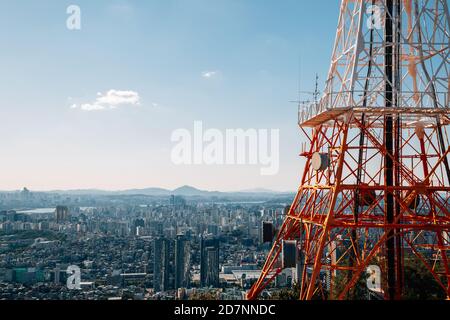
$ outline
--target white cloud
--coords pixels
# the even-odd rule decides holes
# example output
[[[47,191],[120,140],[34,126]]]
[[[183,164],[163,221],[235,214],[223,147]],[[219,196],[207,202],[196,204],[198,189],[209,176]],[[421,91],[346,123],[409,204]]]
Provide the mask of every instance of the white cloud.
[[[78,108],[84,111],[98,111],[110,109],[113,109],[124,106],[140,106],[140,97],[138,93],[134,91],[114,90],[110,90],[105,93],[97,93],[97,97],[94,102],[88,103],[83,103],[79,105],[74,104],[70,107],[73,109],[77,109]]]
[[[81,110],[86,111],[96,111],[105,110],[106,108],[107,107],[97,104],[83,104],[80,106]]]
[[[202,77],[206,79],[210,79],[215,77],[218,73],[217,71],[206,71],[202,72]]]
[[[139,105],[140,101],[139,93],[132,91],[126,91],[110,90],[105,94],[99,93],[96,102],[101,105],[117,106],[122,105]]]

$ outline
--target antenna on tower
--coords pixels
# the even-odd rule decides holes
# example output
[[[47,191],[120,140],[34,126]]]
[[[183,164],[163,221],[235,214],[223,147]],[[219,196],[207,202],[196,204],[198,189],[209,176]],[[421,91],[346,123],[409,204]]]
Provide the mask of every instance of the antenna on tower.
[[[314,102],[317,103],[319,98],[320,93],[318,87],[319,77],[317,73],[316,74],[315,85],[314,98]]]
[[[312,102],[316,103],[320,100],[319,99],[321,93],[318,87],[319,85],[319,77],[317,73],[316,72],[315,80],[315,84],[314,91],[303,91],[301,90],[300,79],[299,81],[298,100],[296,101],[289,101],[292,103],[304,104],[308,104]],[[311,96],[311,99],[302,100],[302,94],[303,94]]]

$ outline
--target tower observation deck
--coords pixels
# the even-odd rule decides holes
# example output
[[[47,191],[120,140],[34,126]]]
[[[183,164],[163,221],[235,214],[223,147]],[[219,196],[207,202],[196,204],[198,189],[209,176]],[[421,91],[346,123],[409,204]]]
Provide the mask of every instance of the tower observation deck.
[[[331,61],[331,65],[323,96],[319,102],[299,105],[299,125],[306,127],[313,127],[326,124],[351,110],[357,118],[364,113],[368,118],[385,113],[402,113],[404,119],[403,126],[415,126],[418,120],[433,125],[436,121],[436,117],[440,118],[443,124],[449,124],[450,60],[449,14],[447,1],[426,0],[422,1],[404,0],[399,3],[400,11],[386,14],[386,0],[354,1],[342,1],[336,38]],[[386,100],[392,94],[391,103],[387,107]],[[386,19],[392,22],[390,28],[386,28]],[[392,72],[386,73],[386,67],[392,67]],[[385,63],[390,60],[389,66]]]

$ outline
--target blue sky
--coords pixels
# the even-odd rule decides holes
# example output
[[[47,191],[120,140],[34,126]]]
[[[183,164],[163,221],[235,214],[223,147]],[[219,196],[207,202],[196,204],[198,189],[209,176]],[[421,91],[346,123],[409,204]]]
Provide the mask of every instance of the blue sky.
[[[297,106],[288,101],[297,99],[300,56],[302,90],[311,90],[314,85],[314,74],[318,73],[323,83],[328,70],[338,17],[339,1],[273,0],[181,0],[117,1],[111,0],[79,1],[2,1],[0,16],[0,38],[2,42],[0,63],[2,162],[3,169],[0,190],[13,190],[26,186],[34,190],[87,188],[118,189],[152,187],[174,188],[187,184],[210,190],[238,190],[254,188],[268,188],[278,190],[295,190],[299,183],[303,162],[298,156],[303,138],[297,126]],[[201,120],[206,128],[249,128],[280,129],[280,173],[274,176],[261,176],[259,166],[176,166],[171,161],[171,133],[178,128],[192,129],[196,120]],[[90,112],[70,106],[93,103],[100,93],[104,95],[111,90],[133,91],[139,94],[140,105]],[[82,30],[72,32],[66,28],[66,8],[73,3],[81,8]]]

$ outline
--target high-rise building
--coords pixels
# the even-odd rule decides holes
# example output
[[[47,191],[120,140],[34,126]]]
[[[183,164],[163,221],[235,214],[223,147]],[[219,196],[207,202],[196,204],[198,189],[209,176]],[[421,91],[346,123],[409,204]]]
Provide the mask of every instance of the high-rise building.
[[[153,286],[155,291],[160,292],[170,290],[170,240],[163,238],[159,238],[154,241],[154,269]]]
[[[211,234],[215,236],[218,236],[219,234],[219,226],[216,224],[212,224],[208,225],[207,229],[209,234]]]
[[[175,289],[182,288],[188,288],[190,284],[190,243],[186,236],[182,235],[178,235],[175,242]]]
[[[201,239],[200,258],[200,282],[202,287],[208,287],[210,286],[215,287],[219,287],[219,240],[216,238],[203,238],[203,235]]]
[[[207,259],[206,268],[206,274],[205,285],[207,286],[218,287],[219,285],[219,254],[218,247],[208,247],[205,249],[206,253],[206,261]]]
[[[57,223],[61,223],[67,221],[69,217],[69,211],[67,206],[57,206],[55,212],[55,218]]]
[[[170,205],[173,206],[184,206],[186,205],[186,201],[183,197],[179,196],[171,195],[170,198]]]
[[[274,234],[274,230],[273,223],[271,222],[263,221],[262,224],[262,237],[261,242],[262,244],[267,243],[271,243],[273,240]]]

